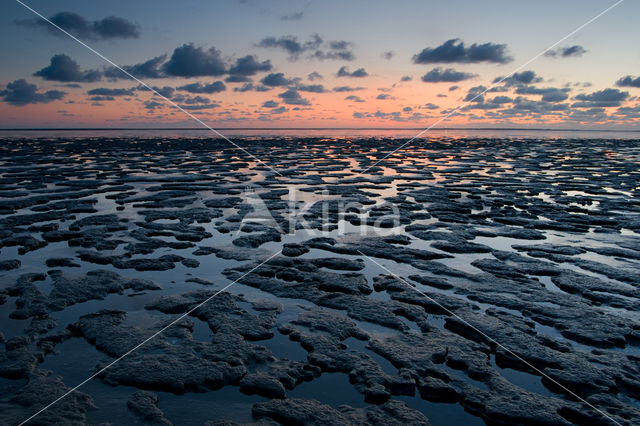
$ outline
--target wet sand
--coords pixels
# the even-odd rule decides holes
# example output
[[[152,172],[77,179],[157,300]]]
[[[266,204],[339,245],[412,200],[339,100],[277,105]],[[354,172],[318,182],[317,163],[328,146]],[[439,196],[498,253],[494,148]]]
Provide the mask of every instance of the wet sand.
[[[241,142],[263,164],[219,139],[72,139],[4,140],[0,148],[0,423],[18,424],[188,311],[185,317],[32,420],[34,424],[155,424],[276,423],[435,424],[637,424],[640,418],[640,170],[640,144],[630,140],[532,139],[444,139],[415,142],[385,159],[404,139],[255,138]]]

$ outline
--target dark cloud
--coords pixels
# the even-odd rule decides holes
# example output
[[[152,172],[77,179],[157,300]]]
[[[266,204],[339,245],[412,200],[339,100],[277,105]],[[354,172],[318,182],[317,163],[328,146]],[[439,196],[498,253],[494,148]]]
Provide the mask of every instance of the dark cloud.
[[[381,57],[386,60],[388,60],[392,59],[395,54],[395,52],[393,51],[386,51],[382,53],[381,52]]]
[[[135,92],[134,88],[127,89],[119,88],[98,88],[87,91],[87,95],[104,96],[111,96],[109,97],[118,96],[133,96]]]
[[[326,91],[323,85],[319,84],[314,84],[310,85],[298,85],[296,88],[297,90],[302,91],[316,93],[325,93]]]
[[[175,49],[171,57],[161,68],[167,76],[182,77],[217,76],[223,75],[227,72],[225,64],[219,51],[213,47],[207,50],[197,47],[192,44],[185,44]]]
[[[60,12],[50,17],[49,20],[61,28],[77,37],[94,40],[106,40],[120,38],[138,38],[140,34],[138,25],[123,18],[112,16],[99,20],[93,21],[89,21],[83,17],[73,12]],[[58,36],[66,36],[62,32],[43,19],[36,19],[20,20],[15,23],[24,26],[42,28]]]
[[[225,84],[221,81],[216,81],[208,84],[203,84],[199,82],[185,85],[177,87],[177,91],[178,90],[186,91],[190,93],[209,94],[218,93],[226,90]]]
[[[163,103],[159,102],[151,100],[152,101],[146,101],[144,104],[146,109],[153,111],[156,109],[164,107],[166,105]]]
[[[273,48],[277,48],[281,49],[285,51],[290,55],[290,59],[298,59],[301,53],[305,51],[306,49],[298,40],[296,36],[283,36],[278,38],[274,37],[267,37],[262,39],[257,45],[258,47]]]
[[[613,107],[620,106],[622,102],[629,97],[629,92],[623,92],[617,89],[608,88],[603,90],[594,92],[589,94],[580,94],[574,97],[575,100],[580,101],[572,104],[572,107],[577,108],[608,107]]]
[[[427,103],[426,105],[425,103],[425,108],[428,109],[433,110],[441,108],[437,105],[432,103]]]
[[[460,88],[458,87],[460,86],[454,85],[450,87],[449,87],[448,91],[454,91]]]
[[[640,77],[635,77],[635,78],[629,75],[619,79],[616,83],[617,86],[622,87],[633,87],[640,88]]]
[[[65,82],[93,82],[101,80],[101,72],[94,70],[82,71],[77,63],[73,59],[66,55],[62,54],[58,54],[53,56],[50,60],[50,65],[33,74],[34,76],[38,76],[46,80]]]
[[[369,76],[368,75],[364,68],[359,68],[352,72],[349,72],[348,67],[344,66],[342,66],[338,71],[336,75],[338,77],[357,77],[357,78]]]
[[[417,64],[442,63],[477,63],[482,62],[507,63],[513,60],[506,52],[506,44],[495,44],[491,43],[479,44],[475,43],[468,47],[465,46],[464,42],[458,39],[450,39],[441,45],[434,48],[425,48],[419,53],[413,56],[413,62]]]
[[[271,100],[264,102],[262,105],[263,108],[274,108],[278,107],[279,104],[276,102],[272,100]]]
[[[233,89],[236,92],[246,92],[251,91],[264,92],[268,91],[272,89],[271,87],[268,87],[261,84],[257,86],[250,82],[246,83],[240,87],[237,87]]]
[[[497,96],[493,98],[486,101],[479,102],[475,102],[471,104],[466,106],[462,109],[463,111],[478,110],[494,110],[505,107],[503,106],[509,103],[513,103],[514,101],[511,97],[505,96]]]
[[[235,64],[230,67],[229,72],[230,75],[248,76],[252,76],[260,72],[265,72],[270,71],[273,67],[270,61],[267,60],[260,62],[258,58],[254,55],[247,55],[247,56],[240,58],[236,60]]]
[[[568,104],[560,104],[543,101],[537,101],[522,97],[517,97],[514,101],[513,109],[516,110],[525,111],[542,114],[546,114],[551,112],[564,111],[568,110]]]
[[[304,13],[302,12],[296,12],[298,13],[293,13],[286,15],[281,16],[280,20],[291,21],[297,21],[302,19],[304,15]]]
[[[121,67],[127,72],[137,78],[162,78],[164,75],[161,69],[161,65],[166,61],[168,55],[164,54],[153,58],[142,63]],[[116,67],[111,67],[104,71],[105,78],[113,79],[129,79],[130,77]]]
[[[400,81],[405,82],[411,81],[412,79],[412,77],[407,75],[401,77]]]
[[[583,54],[587,52],[582,46],[578,45],[571,46],[565,47],[560,47],[556,49],[547,51],[543,56],[555,58],[578,57],[582,56]]]
[[[103,39],[124,38],[138,38],[140,35],[139,30],[137,25],[123,18],[111,16],[100,20],[93,22],[93,30],[96,35]]]
[[[23,106],[28,104],[47,103],[57,100],[62,100],[66,93],[58,90],[51,90],[44,92],[38,92],[37,85],[28,83],[25,79],[19,79],[7,84],[6,89],[0,91],[0,96],[4,102],[16,106]]]
[[[93,97],[89,97],[88,100],[96,102],[100,101],[111,101],[115,100],[115,97],[111,96],[91,96]]]
[[[345,96],[345,100],[350,100],[356,102],[361,102],[359,103],[366,102],[358,96],[354,95],[350,95],[346,97]]]
[[[264,77],[261,81],[262,84],[266,86],[271,87],[287,86],[293,83],[293,80],[287,79],[283,73],[271,73]]]
[[[312,81],[319,80],[323,79],[323,76],[319,73],[315,71],[314,71],[307,75],[308,80]]]
[[[310,59],[324,60],[329,59],[334,59],[350,61],[356,58],[352,51],[352,43],[343,40],[331,41],[325,41],[319,34],[313,34],[306,42],[300,42],[296,36],[289,35],[278,37],[265,37],[255,46],[266,48],[275,48],[283,50],[289,54],[289,60],[296,61],[304,54]]]
[[[628,119],[636,119],[640,118],[640,105],[633,107],[621,107],[616,110],[615,115],[621,116]]]
[[[226,78],[225,79],[226,82],[231,83],[251,83],[252,79],[246,76],[242,75],[231,75]]]
[[[562,89],[550,87],[548,88],[539,88],[532,86],[521,86],[516,89],[516,94],[521,94],[542,95],[542,100],[549,102],[561,102],[568,99],[568,92],[571,90],[567,88],[562,88]]]
[[[488,101],[495,104],[499,104],[512,103],[513,101],[513,99],[511,97],[505,96],[497,96],[493,98]]]
[[[282,99],[285,104],[294,105],[302,105],[306,106],[310,105],[309,101],[301,96],[296,89],[291,88],[284,92],[277,95]]]
[[[367,112],[355,112],[351,115],[356,119],[367,118],[372,118],[388,120],[400,122],[422,121],[431,117],[427,115],[417,112],[411,113],[411,109],[407,110],[406,108],[401,111],[385,112],[381,111],[377,111],[373,113]]]
[[[220,105],[215,103],[209,103],[207,104],[188,104],[180,105],[181,108],[185,110],[194,110],[194,111],[211,109],[220,107]]]
[[[484,94],[487,90],[486,86],[481,85],[477,86],[476,86],[469,89],[467,94],[465,98],[464,99],[465,102],[477,102],[479,103],[484,102]]]
[[[175,92],[175,88],[167,86],[162,87],[154,86],[153,85],[152,89],[160,95],[167,98],[171,98],[174,92]],[[150,91],[150,89],[145,86],[141,85],[137,86],[137,90],[142,91]]]
[[[337,86],[339,87],[334,87],[333,90],[335,92],[351,92],[364,90],[367,88],[363,87],[359,87],[343,86]]]
[[[246,83],[240,87],[235,87],[233,90],[236,92],[245,92],[252,91],[256,89],[254,85],[251,83]]]
[[[444,69],[440,67],[436,67],[422,76],[422,82],[457,82],[473,78],[477,75],[476,74],[468,73],[457,71],[452,68]]]
[[[381,94],[377,95],[376,99],[381,100],[386,100],[390,98],[390,95],[388,94]]]
[[[498,83],[502,83],[506,86],[510,86],[526,84],[530,84],[537,83],[542,81],[541,77],[537,76],[535,72],[531,70],[526,70],[528,71],[517,72],[507,77],[496,77],[493,81],[494,84]]]
[[[180,94],[173,97],[172,100],[176,102],[180,102],[185,104],[187,105],[206,104],[210,104],[211,100],[208,98],[201,96],[187,96]]]
[[[348,50],[331,50],[327,51],[321,50],[316,50],[310,57],[315,59],[322,60],[330,59],[333,60],[340,60],[351,61],[355,59],[355,56],[352,51]]]
[[[280,107],[272,109],[270,112],[272,114],[281,114],[288,111],[287,107],[281,106]]]

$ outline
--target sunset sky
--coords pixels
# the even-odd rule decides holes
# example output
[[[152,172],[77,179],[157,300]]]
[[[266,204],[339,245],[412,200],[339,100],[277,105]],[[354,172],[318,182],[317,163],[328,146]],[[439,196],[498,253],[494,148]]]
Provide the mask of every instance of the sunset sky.
[[[2,67],[0,73],[0,127],[199,127],[197,122],[170,104],[170,100],[212,127],[428,127],[458,107],[470,102],[439,125],[443,127],[531,127],[640,129],[640,47],[640,1],[626,0],[524,67],[526,63],[613,4],[616,0],[516,1],[325,1],[321,2],[301,1],[113,1],[107,2],[24,0],[27,4],[168,98],[159,97],[13,0],[5,0],[1,7]],[[499,83],[499,79],[517,70],[516,74]]]

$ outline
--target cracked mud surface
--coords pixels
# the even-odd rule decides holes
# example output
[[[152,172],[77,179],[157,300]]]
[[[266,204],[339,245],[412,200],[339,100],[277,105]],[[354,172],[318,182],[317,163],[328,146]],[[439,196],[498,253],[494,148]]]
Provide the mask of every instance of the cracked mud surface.
[[[215,140],[99,139],[71,140],[10,140],[0,146],[0,423],[18,424],[170,323],[175,324],[34,419],[32,424],[452,424],[637,424],[640,419],[640,174],[638,141],[457,139],[420,142],[376,164],[402,140],[278,139],[245,140],[251,152],[281,175]]]

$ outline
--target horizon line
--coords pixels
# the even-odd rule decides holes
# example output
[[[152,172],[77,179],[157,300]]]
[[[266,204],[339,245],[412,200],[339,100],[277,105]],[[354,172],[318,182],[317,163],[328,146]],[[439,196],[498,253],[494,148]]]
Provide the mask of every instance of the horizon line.
[[[62,127],[58,128],[48,127],[40,127],[26,128],[19,127],[17,128],[0,128],[0,131],[124,131],[166,130],[168,131],[183,130],[196,131],[209,131],[208,129],[200,127],[90,127]],[[639,133],[640,129],[596,129],[574,128],[554,128],[532,127],[440,127],[435,131],[462,131],[466,130],[483,131],[545,131],[560,132],[564,131],[581,132],[618,132]],[[228,127],[224,128],[219,128],[220,131],[231,130],[422,130],[422,127]]]

